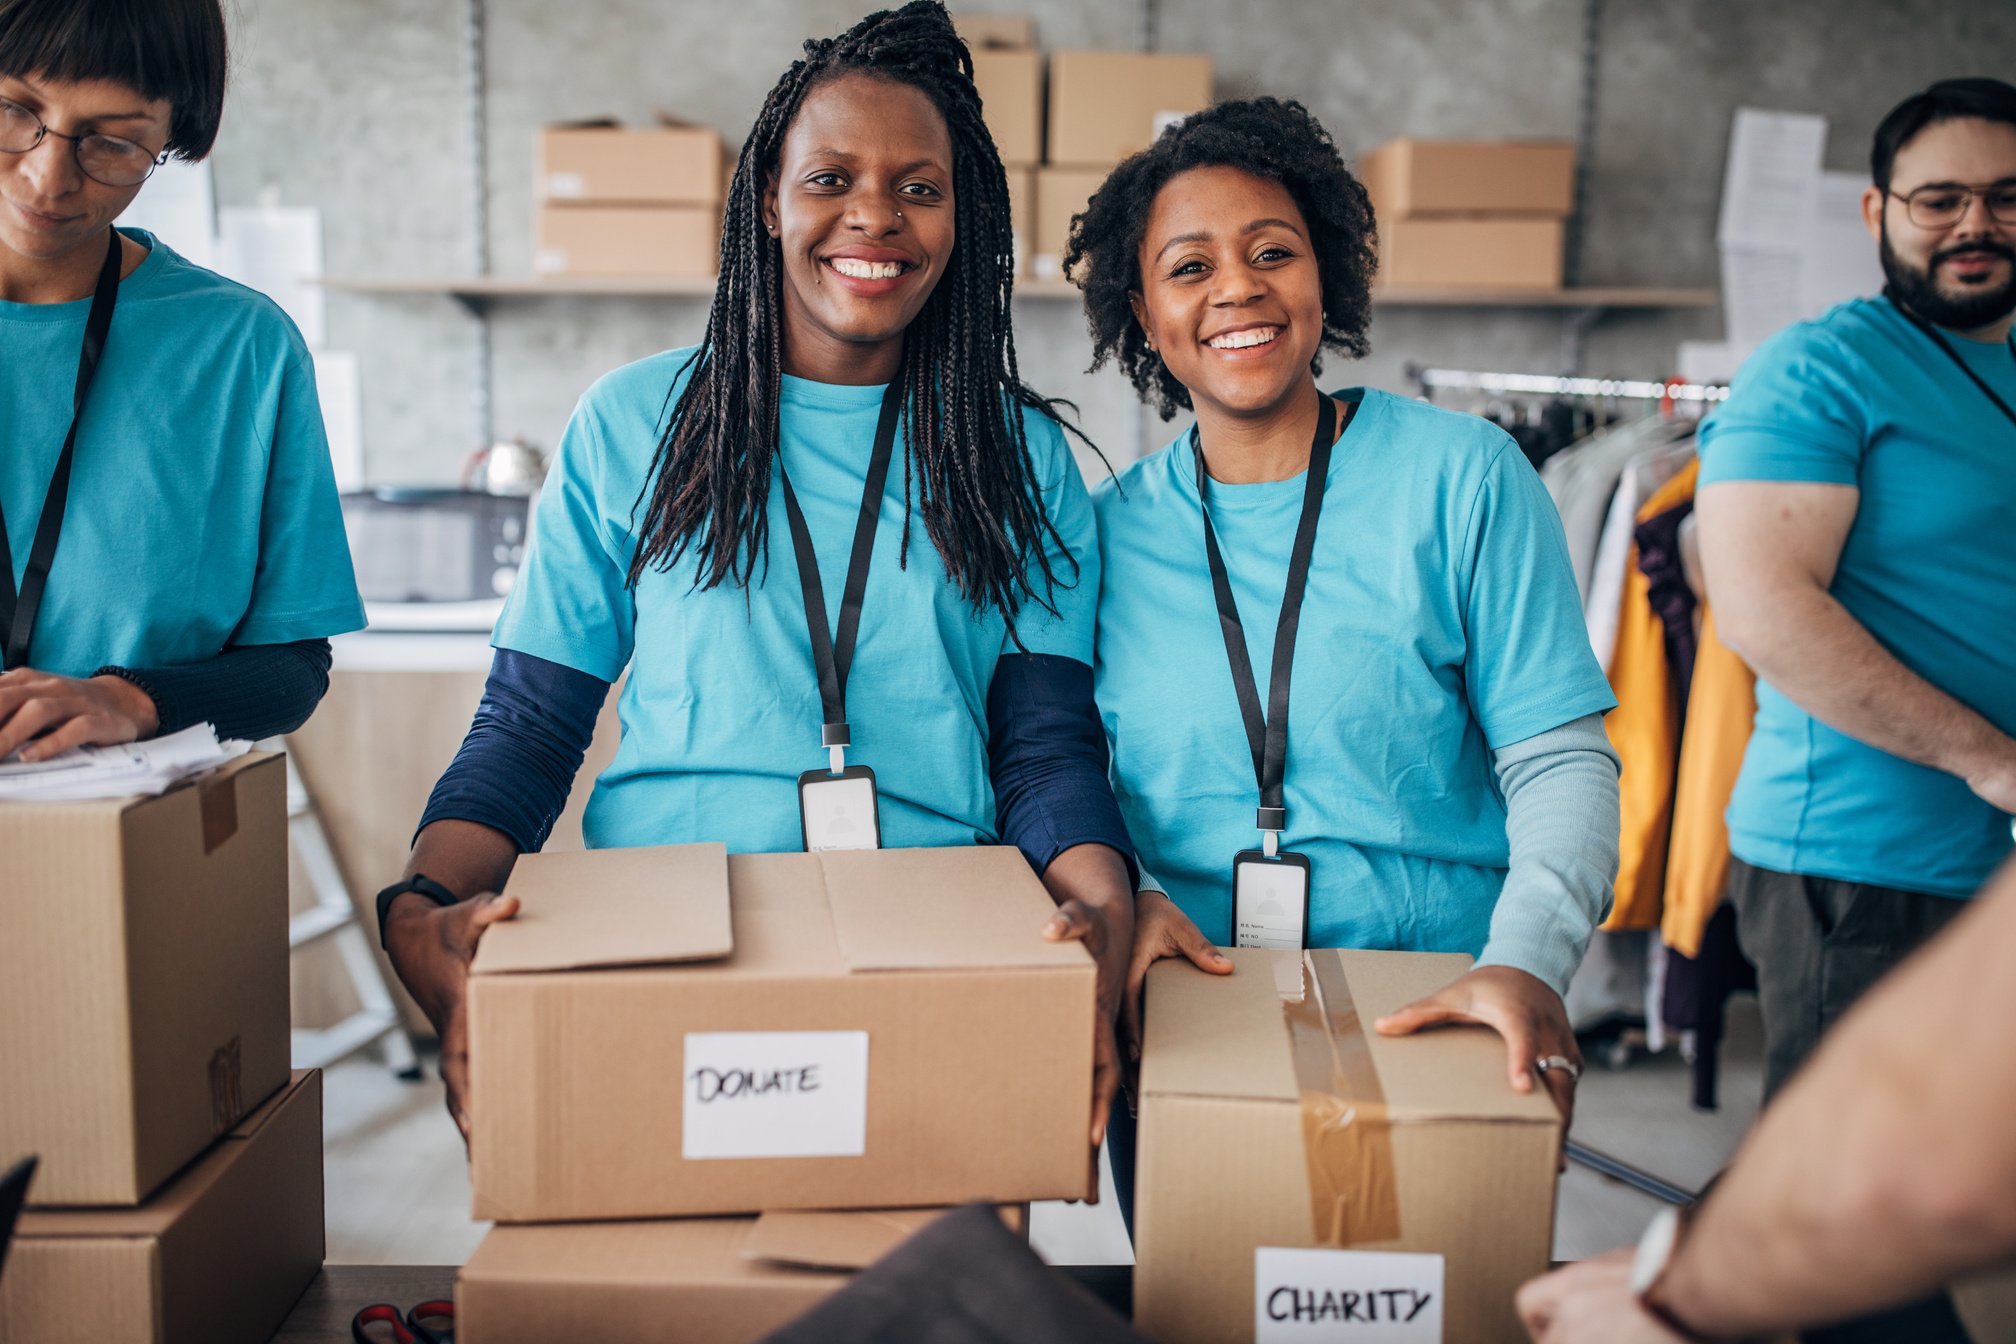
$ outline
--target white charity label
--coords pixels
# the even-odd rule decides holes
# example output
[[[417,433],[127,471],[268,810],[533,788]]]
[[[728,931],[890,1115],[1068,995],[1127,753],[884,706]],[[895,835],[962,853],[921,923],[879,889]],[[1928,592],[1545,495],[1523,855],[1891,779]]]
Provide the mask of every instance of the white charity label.
[[[551,248],[541,248],[536,251],[534,257],[534,272],[541,275],[558,274],[567,271],[569,263],[569,254],[565,249]]]
[[[578,199],[586,196],[586,186],[582,175],[572,172],[557,171],[547,174],[547,196],[554,199]]]
[[[1444,1258],[1440,1255],[1260,1247],[1255,1250],[1255,1343],[1260,1344],[1343,1341],[1371,1344],[1440,1344],[1443,1338]]]
[[[865,1152],[868,1069],[868,1033],[864,1031],[818,1031],[810,1032],[688,1032],[684,1039],[683,1122],[682,1155],[685,1159],[862,1156]]]

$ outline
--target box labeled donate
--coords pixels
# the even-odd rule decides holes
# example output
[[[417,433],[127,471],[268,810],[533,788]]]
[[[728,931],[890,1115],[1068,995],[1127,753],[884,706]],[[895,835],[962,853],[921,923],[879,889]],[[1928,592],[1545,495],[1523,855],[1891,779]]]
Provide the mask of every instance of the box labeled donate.
[[[731,856],[715,844],[524,856],[509,881],[522,913],[486,931],[470,977],[472,1165],[476,1217],[510,1223],[666,1217],[789,1209],[860,1209],[1087,1197],[1093,1177],[1089,1130],[1095,968],[1083,948],[1040,939],[1054,904],[1017,849],[984,847]]]
[[[41,1158],[30,1201],[44,1206],[136,1205],[283,1085],[290,1069],[286,764],[276,753],[252,753],[154,796],[78,802],[0,804],[0,1158],[32,1153]]]
[[[801,1315],[945,1212],[938,1208],[860,1213],[788,1212],[746,1217],[584,1224],[500,1225],[490,1231],[457,1276],[457,1337],[469,1344],[546,1344],[558,1340],[593,1340],[597,1344],[655,1344],[667,1338],[668,1323],[677,1322],[677,1337],[719,1344],[752,1344]],[[1002,1218],[1019,1231],[1026,1226],[1026,1208],[1003,1207]]]
[[[1471,966],[1466,956],[1386,952],[1229,950],[1237,971],[1217,978],[1168,960],[1149,971],[1141,1069],[1134,1310],[1137,1326],[1158,1341],[1316,1341],[1357,1337],[1476,1344],[1521,1337],[1512,1302],[1518,1285],[1547,1269],[1551,1249],[1561,1121],[1542,1088],[1521,1096],[1505,1081],[1503,1043],[1485,1028],[1447,1028],[1399,1039],[1373,1035],[1370,1022],[1444,986]]]

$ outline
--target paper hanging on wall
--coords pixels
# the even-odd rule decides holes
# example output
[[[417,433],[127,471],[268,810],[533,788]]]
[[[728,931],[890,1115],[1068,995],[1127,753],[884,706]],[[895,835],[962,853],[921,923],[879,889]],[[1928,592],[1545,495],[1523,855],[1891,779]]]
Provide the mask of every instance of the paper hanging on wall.
[[[1802,317],[1811,318],[1848,299],[1880,293],[1884,279],[1876,241],[1870,235],[1861,214],[1863,192],[1870,184],[1866,173],[1825,172],[1820,174],[1800,251],[1799,309]]]
[[[688,1159],[860,1156],[865,1153],[869,1035],[864,1031],[816,1031],[812,1032],[718,1032],[685,1034],[682,1155]]]
[[[1735,114],[1726,164],[1717,242],[1724,248],[1796,253],[1804,238],[1820,176],[1827,127],[1824,117],[1740,107]]]
[[[211,169],[208,160],[193,163],[172,159],[156,168],[134,200],[118,218],[119,225],[147,230],[184,258],[197,266],[214,269],[216,252],[216,215]]]
[[[339,491],[353,491],[363,488],[366,478],[362,441],[359,361],[356,353],[345,351],[319,351],[313,356],[318,398],[323,418],[336,485]]]
[[[322,270],[322,218],[317,209],[262,206],[224,208],[218,212],[218,246],[215,270],[270,297],[289,315],[311,347],[319,347],[326,339],[324,293],[317,282]]]

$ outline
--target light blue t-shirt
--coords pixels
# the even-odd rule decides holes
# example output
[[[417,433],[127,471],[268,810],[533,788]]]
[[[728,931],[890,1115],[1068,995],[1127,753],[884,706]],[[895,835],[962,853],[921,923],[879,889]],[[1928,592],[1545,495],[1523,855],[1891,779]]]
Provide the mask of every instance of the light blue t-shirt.
[[[188,262],[144,231],[122,230],[151,252],[122,282],[111,328],[77,436],[67,510],[29,651],[29,665],[61,676],[87,676],[103,665],[154,667],[200,662],[228,647],[327,637],[364,625],[338,504],[309,352],[292,323],[271,299]],[[91,300],[60,304],[0,303],[0,489],[17,585],[25,569],[49,483],[69,424],[79,355]]]
[[[1509,864],[1506,815],[1489,753],[1615,704],[1590,649],[1560,522],[1542,484],[1506,433],[1487,422],[1372,390],[1334,394],[1362,404],[1334,450],[1296,644],[1287,749],[1284,846],[1312,860],[1310,946],[1480,953]],[[1236,851],[1260,847],[1253,816],[1259,795],[1214,602],[1188,432],[1099,491],[1102,568],[1096,692],[1113,751],[1114,788],[1143,865],[1209,938],[1231,942],[1231,866]],[[1223,552],[1264,706],[1271,677],[1271,652],[1306,480],[1243,485],[1209,484],[1211,519]]]
[[[639,538],[633,516],[692,350],[675,350],[620,368],[595,384],[577,406],[537,509],[528,561],[494,634],[494,643],[613,681],[629,666],[619,706],[622,735],[616,758],[596,782],[583,821],[591,848],[721,840],[735,853],[800,850],[797,776],[828,763],[819,739],[823,714],[779,476],[772,473],[767,566],[759,561],[752,585],[696,590],[691,554],[670,572],[648,570],[632,592],[625,577]],[[995,809],[988,765],[987,694],[998,658],[1013,649],[999,611],[977,612],[957,590],[914,510],[904,565],[905,475],[900,437],[884,496],[846,698],[852,741],[847,760],[876,771],[884,845],[903,848],[993,842]],[[781,453],[813,540],[830,620],[837,615],[884,387],[822,384],[786,376],[781,394]],[[1053,544],[1056,616],[1025,602],[1017,628],[1028,650],[1091,662],[1099,561],[1090,499],[1055,422],[1032,411],[1022,417],[1048,513],[1079,569]]]
[[[2016,733],[2016,428],[1932,340],[1883,299],[1856,299],[1777,334],[1742,366],[1729,399],[1701,426],[1701,485],[1738,480],[1835,483],[1859,487],[1859,505],[1829,591],[1903,665],[2009,733]],[[1975,795],[1962,779],[1881,751],[1822,723],[1765,681],[1758,682],[1755,725],[1728,812],[1732,851],[1747,863],[1770,869],[1957,897],[1971,896],[2011,848],[2011,818]],[[2016,351],[1946,333],[1948,343],[2006,402],[2016,406]]]

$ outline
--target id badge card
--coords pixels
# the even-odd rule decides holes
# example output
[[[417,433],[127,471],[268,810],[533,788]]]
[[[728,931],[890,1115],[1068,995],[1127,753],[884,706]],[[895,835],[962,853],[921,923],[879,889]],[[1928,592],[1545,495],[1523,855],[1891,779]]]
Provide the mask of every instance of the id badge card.
[[[1258,849],[1238,852],[1233,864],[1233,926],[1235,947],[1300,950],[1306,947],[1311,875],[1310,861],[1302,854],[1283,851],[1271,859]]]
[[[798,777],[803,844],[806,852],[879,849],[881,845],[878,793],[873,770],[865,765],[852,765],[836,774],[826,769],[809,770]]]

